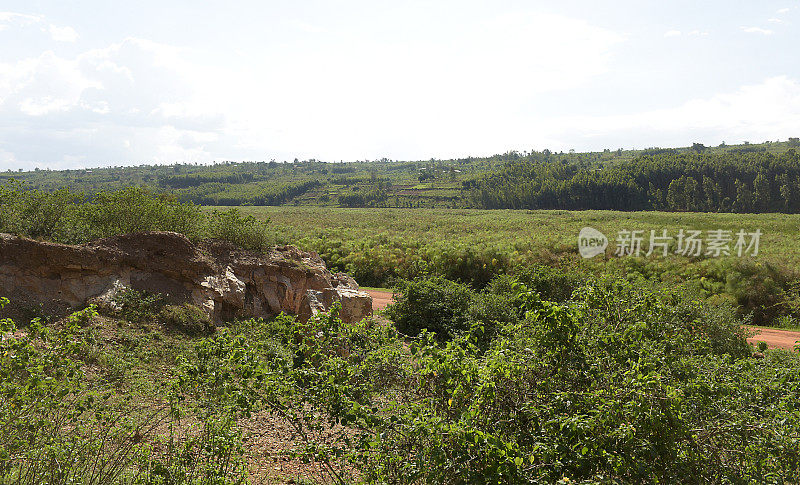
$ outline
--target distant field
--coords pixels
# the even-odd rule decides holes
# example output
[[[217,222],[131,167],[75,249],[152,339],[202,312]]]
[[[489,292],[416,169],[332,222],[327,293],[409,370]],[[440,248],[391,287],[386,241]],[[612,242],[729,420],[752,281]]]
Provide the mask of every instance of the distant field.
[[[601,231],[609,238],[610,246],[606,253],[610,255],[619,230],[645,230],[645,248],[650,230],[668,230],[668,235],[675,236],[680,229],[711,230],[718,229],[736,231],[743,228],[749,232],[760,228],[762,232],[758,259],[793,266],[800,262],[800,215],[772,214],[738,214],[594,211],[532,211],[449,209],[364,209],[285,207],[240,207],[242,211],[261,219],[269,218],[281,242],[303,243],[316,247],[316,240],[334,238],[352,242],[374,240],[381,244],[421,247],[446,244],[482,247],[489,245],[519,254],[539,250],[556,250],[577,253],[577,235],[581,228],[589,225]],[[686,260],[678,255],[667,259]],[[649,260],[664,259],[653,256]]]
[[[545,285],[562,285],[558,278],[581,281],[590,276],[608,273],[672,286],[684,286],[697,298],[716,302],[727,301],[739,307],[743,316],[753,311],[753,323],[791,327],[800,326],[800,215],[585,211],[533,211],[446,209],[357,209],[290,207],[241,207],[243,211],[260,219],[270,219],[276,242],[293,244],[318,252],[331,269],[350,273],[362,285],[385,288],[396,278],[408,279],[427,274],[435,274],[481,287],[498,274],[543,270]],[[649,246],[650,229],[659,234],[666,229],[668,236],[676,237],[679,230],[700,230],[705,252],[709,230],[718,230],[755,232],[759,228],[762,234],[757,256],[689,257],[673,254],[677,245],[674,238],[668,256],[644,256]],[[604,233],[610,241],[605,255],[583,260],[577,250],[577,234],[587,225]],[[642,257],[614,256],[617,235],[620,230],[643,230]],[[735,237],[729,246],[733,255]]]

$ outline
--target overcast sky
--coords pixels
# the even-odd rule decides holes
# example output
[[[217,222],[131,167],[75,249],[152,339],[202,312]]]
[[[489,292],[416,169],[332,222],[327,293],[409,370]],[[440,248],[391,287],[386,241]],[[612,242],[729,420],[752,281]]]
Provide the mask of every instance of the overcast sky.
[[[5,0],[0,5],[0,169],[67,168],[126,164],[312,158],[328,161],[386,158],[405,160],[486,155],[512,150],[589,150],[765,141],[800,135],[800,0],[764,1],[496,1],[213,1],[140,0],[136,2]]]

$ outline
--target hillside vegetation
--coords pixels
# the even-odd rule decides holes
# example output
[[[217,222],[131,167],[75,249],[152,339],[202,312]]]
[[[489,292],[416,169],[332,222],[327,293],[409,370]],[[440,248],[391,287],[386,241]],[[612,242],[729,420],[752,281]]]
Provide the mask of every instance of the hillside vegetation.
[[[299,207],[241,207],[242,213],[270,221],[270,231],[279,242],[291,242],[318,252],[330,268],[352,274],[362,285],[390,287],[395,281],[429,275],[438,275],[482,289],[496,274],[537,274],[539,279],[557,281],[573,290],[588,275],[616,274],[632,281],[656,281],[669,286],[695,288],[697,297],[713,302],[727,301],[737,308],[741,316],[751,314],[754,323],[792,328],[800,325],[800,247],[796,242],[800,216],[780,214],[735,214],[587,211],[432,210],[374,209],[319,209]],[[762,230],[758,255],[713,255],[685,256],[676,253],[676,236],[680,230],[700,230],[704,236],[715,230],[738,231]],[[577,235],[585,225],[603,231],[610,241],[606,256],[584,259],[578,254]],[[616,239],[620,230],[643,230],[642,253],[638,256],[615,256]],[[667,256],[657,253],[646,256],[651,229],[660,235],[665,230],[673,239]]]
[[[53,192],[25,190],[15,183],[0,187],[0,231],[64,243],[81,243],[117,234],[151,230],[168,230],[184,233],[192,239],[215,238],[227,240],[247,248],[262,250],[272,244],[287,243],[318,252],[330,269],[349,273],[365,286],[388,286],[398,281],[438,275],[480,289],[498,274],[522,275],[536,273],[545,279],[556,278],[572,289],[588,275],[615,274],[632,281],[642,280],[695,289],[697,296],[713,303],[723,301],[733,304],[741,317],[749,316],[755,324],[792,328],[800,326],[800,276],[795,269],[800,261],[795,235],[800,223],[796,215],[762,214],[750,215],[652,212],[566,211],[513,211],[402,209],[353,209],[286,207],[202,207],[140,188],[101,192],[91,198],[63,189]],[[716,230],[762,232],[758,255],[677,255],[674,236],[682,230],[697,230],[706,235]],[[665,231],[672,236],[668,255],[614,256],[614,240],[621,230],[638,230],[645,234]],[[585,260],[578,255],[576,236],[583,226],[591,226],[606,234],[612,245],[605,256]],[[644,237],[643,250],[650,243]]]
[[[363,283],[394,286],[395,300],[382,315],[346,325],[335,308],[304,322],[284,313],[273,318],[212,322],[198,307],[167,305],[162,295],[123,290],[104,309],[89,305],[59,320],[32,308],[30,320],[0,319],[0,482],[102,484],[387,483],[429,484],[474,483],[792,483],[800,473],[800,363],[797,352],[750,347],[746,323],[796,326],[800,315],[800,278],[796,273],[798,215],[587,211],[529,211],[450,209],[349,209],[306,207],[202,207],[150,188],[132,187],[86,194],[69,190],[32,190],[13,181],[0,187],[0,230],[45,240],[80,242],[128,231],[177,230],[196,240],[215,236],[259,251],[277,241],[317,250],[332,269],[349,271]],[[588,224],[613,238],[622,229],[763,231],[759,255],[738,256],[605,256],[584,260],[577,253],[576,234]]]
[[[522,281],[498,276],[482,293],[442,279],[412,281],[401,286],[399,300],[387,313],[398,325],[370,319],[348,326],[333,311],[302,324],[291,317],[233,322],[206,337],[186,333],[168,320],[155,299],[128,295],[120,312],[99,314],[92,306],[58,322],[37,319],[21,327],[3,319],[0,346],[0,475],[5,483],[297,483],[550,483],[648,483],[652,482],[777,483],[792,481],[800,471],[800,360],[782,351],[768,351],[762,359],[754,359],[731,307],[702,305],[689,294],[613,279],[587,279],[563,302],[546,301]]]
[[[470,157],[449,160],[401,161],[380,160],[345,163],[325,163],[314,160],[288,162],[224,162],[211,165],[181,164],[162,166],[151,165],[56,171],[45,170],[0,173],[0,180],[16,179],[24,182],[26,188],[52,191],[65,187],[88,194],[140,185],[199,205],[291,205],[418,208],[600,209],[734,212],[797,212],[800,207],[797,151],[800,141],[793,137],[790,141],[732,146],[706,147],[699,144],[681,149],[611,150],[584,153],[512,152],[490,157]]]

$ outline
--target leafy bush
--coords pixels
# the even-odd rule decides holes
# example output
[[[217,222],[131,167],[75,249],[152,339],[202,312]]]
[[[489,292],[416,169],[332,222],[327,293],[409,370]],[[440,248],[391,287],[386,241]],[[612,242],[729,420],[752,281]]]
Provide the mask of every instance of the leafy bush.
[[[269,221],[258,221],[251,215],[243,216],[238,209],[232,208],[224,211],[213,210],[208,217],[205,237],[214,238],[224,240],[245,248],[262,250],[274,243],[269,228]]]
[[[215,326],[207,314],[195,305],[186,303],[181,305],[165,305],[158,314],[159,318],[166,324],[190,336],[205,335],[215,332]]]
[[[235,208],[224,211],[203,212],[199,206],[178,201],[174,196],[157,193],[143,187],[132,187],[115,191],[98,192],[91,197],[72,192],[66,188],[51,192],[36,190],[25,190],[21,184],[13,180],[0,187],[0,231],[28,237],[64,243],[77,244],[104,237],[142,231],[172,231],[181,233],[194,240],[209,238],[222,239],[249,249],[262,250],[272,243],[272,237],[268,230],[268,221],[258,221],[252,216],[244,216]]]
[[[798,278],[787,268],[782,268],[766,262],[756,262],[748,260],[737,260],[735,261],[716,261],[709,266],[707,276],[712,281],[720,282],[716,287],[711,282],[705,285],[715,291],[723,291],[733,297],[738,305],[740,314],[752,313],[752,320],[755,325],[769,325],[783,315],[800,312],[800,298],[794,285]]]
[[[518,279],[507,275],[499,275],[492,280],[484,290],[474,295],[471,301],[467,314],[474,335],[480,348],[484,349],[494,339],[501,328],[507,325],[518,323],[524,315],[523,311],[518,300]]]
[[[568,268],[559,268],[543,265],[528,265],[517,268],[514,273],[517,279],[538,292],[541,297],[546,300],[560,302],[567,301],[575,290],[581,286],[585,280],[586,276]]]
[[[0,185],[0,232],[24,235],[36,239],[43,239],[70,243],[80,241],[88,236],[88,224],[80,220],[77,213],[77,209],[84,200],[83,194],[71,192],[67,189],[61,189],[53,192],[35,191],[24,191],[21,183],[17,182],[12,179],[4,185]]]
[[[274,326],[264,321],[252,320],[233,328],[243,330],[246,334],[224,329],[196,343],[191,352],[180,359],[176,389],[187,401],[192,400],[200,414],[235,423],[235,419],[249,416],[256,411],[267,411],[279,417],[292,431],[298,442],[291,454],[305,462],[313,461],[320,465],[324,478],[339,483],[347,483],[340,461],[348,456],[354,459],[365,448],[372,431],[361,427],[366,424],[362,419],[373,412],[368,406],[379,390],[395,384],[397,377],[406,373],[401,367],[402,346],[391,327],[366,320],[353,325],[344,324],[338,316],[338,307],[329,313],[316,316],[307,322],[302,323],[284,315],[278,316]],[[282,329],[291,328],[292,337],[288,344],[295,353],[295,359],[286,359],[282,354],[272,354],[268,349],[276,335],[265,340],[253,336],[270,334],[269,329]],[[231,454],[230,463],[236,463],[240,455]]]
[[[410,405],[384,429],[365,466],[369,476],[377,480],[393,477],[444,484],[457,475],[462,482],[551,483],[564,479],[595,482],[676,482],[689,481],[734,482],[786,480],[800,469],[800,438],[792,430],[799,417],[788,410],[800,403],[800,381],[787,377],[800,368],[797,359],[776,359],[769,353],[766,366],[754,366],[733,310],[706,309],[682,295],[614,280],[588,283],[575,294],[575,305],[566,306],[540,300],[534,292],[517,284],[519,306],[527,311],[519,323],[505,325],[485,354],[468,339],[457,338],[442,345],[426,336],[412,347],[417,357],[418,378],[406,390]]]
[[[401,282],[395,290],[395,302],[387,307],[386,311],[388,316],[393,320],[399,331],[407,335],[416,336],[424,329],[436,333],[439,339],[445,340],[469,329],[469,324],[467,313],[473,298],[473,291],[465,285],[439,277],[432,277],[410,281]]]
[[[184,354],[166,368],[175,375],[158,375],[158,402],[168,401],[168,412],[160,415],[159,427],[149,427],[140,413],[126,419],[126,400],[106,399],[82,371],[93,317],[90,308],[51,330],[34,321],[28,334],[21,334],[6,320],[0,345],[0,427],[11,432],[0,434],[0,479],[14,483],[23,469],[35,469],[54,483],[91,475],[88,463],[118,464],[105,483],[123,475],[143,483],[242,483],[263,457],[249,449],[247,430],[253,416],[268,415],[294,436],[281,452],[287,457],[316,464],[316,481],[387,483],[682,483],[790,483],[800,472],[800,360],[795,354],[767,349],[762,359],[753,359],[733,306],[705,306],[691,292],[618,278],[590,279],[564,303],[543,300],[535,289],[502,275],[477,294],[460,284],[434,278],[404,283],[411,294],[443,325],[460,324],[445,340],[423,328],[414,340],[402,339],[393,326],[369,318],[351,325],[340,320],[337,307],[304,323],[284,314],[272,320],[250,319],[188,343]],[[495,322],[492,338],[481,341],[474,327],[480,322]],[[78,416],[75,427],[53,418],[62,414]],[[398,307],[398,316],[427,319]],[[72,475],[55,474],[63,463]],[[140,349],[145,339],[129,344]]]
[[[153,320],[164,305],[163,297],[159,294],[151,294],[147,292],[136,290],[132,288],[125,288],[117,293],[114,297],[113,302],[115,307],[119,308],[119,316],[133,323],[138,323]]]
[[[203,218],[200,207],[190,203],[181,203],[173,196],[158,194],[142,187],[132,187],[110,192],[100,192],[94,195],[90,202],[81,207],[82,215],[96,237],[137,232],[161,230],[178,232],[193,238],[200,236],[199,226]]]
[[[162,415],[159,409],[143,413],[131,413],[134,407],[123,399],[116,399],[112,393],[93,389],[86,376],[79,357],[84,354],[91,328],[84,328],[96,315],[93,306],[69,316],[57,327],[51,329],[34,320],[22,331],[17,331],[13,321],[6,319],[0,322],[0,397],[0,479],[4,483],[38,484],[43,483],[74,483],[97,484],[113,483],[125,477],[134,481],[140,474],[134,465],[144,458],[146,451],[133,437],[139,430],[146,432]],[[0,298],[0,309],[8,300]]]

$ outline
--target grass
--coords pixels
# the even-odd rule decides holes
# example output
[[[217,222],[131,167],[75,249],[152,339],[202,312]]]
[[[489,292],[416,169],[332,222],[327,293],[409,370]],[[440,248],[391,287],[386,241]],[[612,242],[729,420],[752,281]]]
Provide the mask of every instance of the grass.
[[[594,211],[562,211],[552,210],[530,211],[453,209],[363,209],[286,207],[241,207],[242,211],[259,219],[270,219],[277,238],[286,242],[310,242],[315,239],[332,238],[354,241],[372,237],[384,240],[383,245],[400,245],[409,247],[430,246],[442,243],[481,245],[487,244],[510,249],[519,253],[558,249],[576,252],[578,231],[586,225],[602,231],[609,239],[611,247],[619,230],[667,230],[669,235],[675,236],[679,229],[696,229],[706,231],[716,229],[752,231],[759,228],[763,231],[758,259],[781,265],[794,266],[800,263],[800,247],[797,243],[797,235],[800,228],[800,215],[772,214],[737,214]],[[681,256],[666,259],[685,260]]]
[[[318,252],[330,269],[349,273],[364,287],[390,287],[397,278],[413,278],[426,274],[436,274],[482,287],[496,274],[531,270],[542,265],[583,278],[607,273],[622,274],[631,280],[639,278],[658,281],[667,286],[685,285],[702,299],[724,300],[739,305],[741,316],[754,311],[753,322],[760,325],[776,325],[775,319],[783,315],[800,318],[800,274],[796,269],[800,264],[800,248],[797,244],[800,215],[770,214],[741,214],[546,210],[532,211],[452,209],[360,209],[285,207],[241,207],[243,212],[258,219],[269,219],[270,238]],[[681,230],[701,230],[703,243],[711,230],[762,232],[757,256],[736,257],[733,242],[729,246],[734,255],[688,257],[674,254],[677,233]],[[601,231],[610,240],[605,255],[585,260],[578,254],[577,235],[587,225]],[[643,230],[642,256],[615,257],[617,235],[620,230]],[[673,238],[669,255],[646,257],[651,229],[659,236],[664,229]]]
[[[376,291],[387,292],[391,292],[392,290],[391,288],[373,287],[367,286],[363,286],[359,285],[359,288],[363,290]]]

